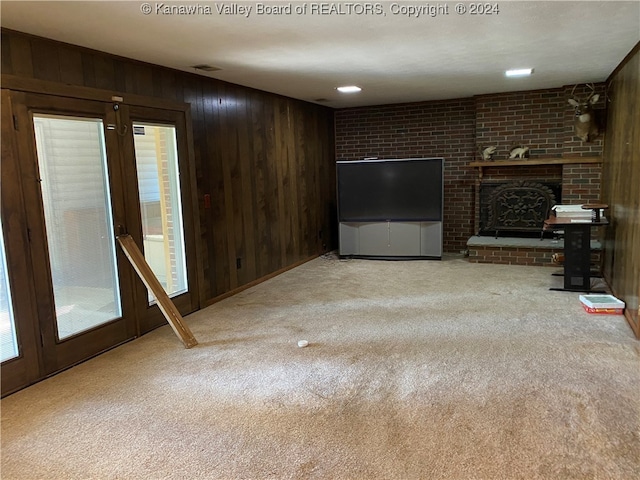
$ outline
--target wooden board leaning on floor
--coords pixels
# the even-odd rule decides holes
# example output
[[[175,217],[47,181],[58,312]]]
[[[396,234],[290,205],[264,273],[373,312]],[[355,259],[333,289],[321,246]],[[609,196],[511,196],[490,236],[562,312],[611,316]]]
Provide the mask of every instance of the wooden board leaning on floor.
[[[182,341],[184,345],[187,349],[199,344],[198,343],[177,309],[169,297],[146,261],[142,253],[130,235],[119,235],[117,239],[125,254],[143,282],[146,286],[154,295],[161,311],[176,334]]]

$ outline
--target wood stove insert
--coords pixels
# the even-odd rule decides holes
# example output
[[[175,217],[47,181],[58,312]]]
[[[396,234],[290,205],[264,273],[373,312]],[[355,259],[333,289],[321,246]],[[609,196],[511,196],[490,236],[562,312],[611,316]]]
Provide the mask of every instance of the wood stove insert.
[[[545,219],[549,217],[553,205],[560,202],[561,184],[557,182],[553,182],[529,180],[515,180],[511,181],[483,181],[480,185],[480,218],[478,235],[513,236],[535,237],[541,235]]]

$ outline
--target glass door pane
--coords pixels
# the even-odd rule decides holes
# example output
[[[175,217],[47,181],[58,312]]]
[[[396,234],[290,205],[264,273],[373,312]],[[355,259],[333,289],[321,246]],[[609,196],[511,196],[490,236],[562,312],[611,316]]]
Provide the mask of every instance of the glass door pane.
[[[136,123],[133,127],[135,153],[142,224],[144,257],[169,296],[173,297],[188,291],[186,262],[177,148],[176,131],[175,126],[146,123]],[[153,303],[153,296],[149,292],[149,302]]]
[[[4,242],[4,236],[1,229],[1,220],[0,223],[0,363],[19,356],[16,331],[12,305],[10,287],[8,279],[5,253]]]
[[[103,125],[102,119],[38,114],[33,117],[50,265],[53,286],[58,338],[63,339],[104,324],[122,316],[117,270],[115,245]]]

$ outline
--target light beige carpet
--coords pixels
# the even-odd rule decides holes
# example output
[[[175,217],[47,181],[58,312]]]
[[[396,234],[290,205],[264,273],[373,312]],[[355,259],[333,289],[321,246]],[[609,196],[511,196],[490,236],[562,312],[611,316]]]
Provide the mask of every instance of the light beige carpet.
[[[187,351],[167,326],[2,400],[2,479],[567,479],[634,479],[640,471],[640,346],[623,317],[585,314],[575,293],[548,291],[562,281],[549,268],[471,264],[458,256],[438,261],[384,261],[317,259],[185,318],[201,345]],[[302,338],[310,343],[305,349],[296,345]]]

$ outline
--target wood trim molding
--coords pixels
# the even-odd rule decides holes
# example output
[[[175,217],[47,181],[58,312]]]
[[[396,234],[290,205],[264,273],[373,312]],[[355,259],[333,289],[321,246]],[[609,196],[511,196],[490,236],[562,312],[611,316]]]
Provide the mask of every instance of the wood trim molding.
[[[640,323],[639,314],[637,310],[633,311],[629,311],[629,309],[625,309],[624,315],[627,322],[638,340],[640,340]]]
[[[54,95],[60,97],[65,97],[105,102],[112,102],[130,105],[149,107],[169,110],[186,111],[190,109],[190,104],[168,100],[156,97],[131,94],[121,92],[74,85],[64,84],[7,74],[1,74],[0,86],[4,89],[33,93]]]
[[[202,306],[204,308],[234,295],[283,273],[319,257],[319,255],[314,255],[294,263],[248,283],[212,298],[205,302]]]
[[[601,157],[559,157],[557,158],[542,158],[522,160],[477,161],[471,162],[468,164],[473,167],[491,167],[514,166],[550,165],[553,164],[570,164],[593,163],[602,163],[603,161]]]

